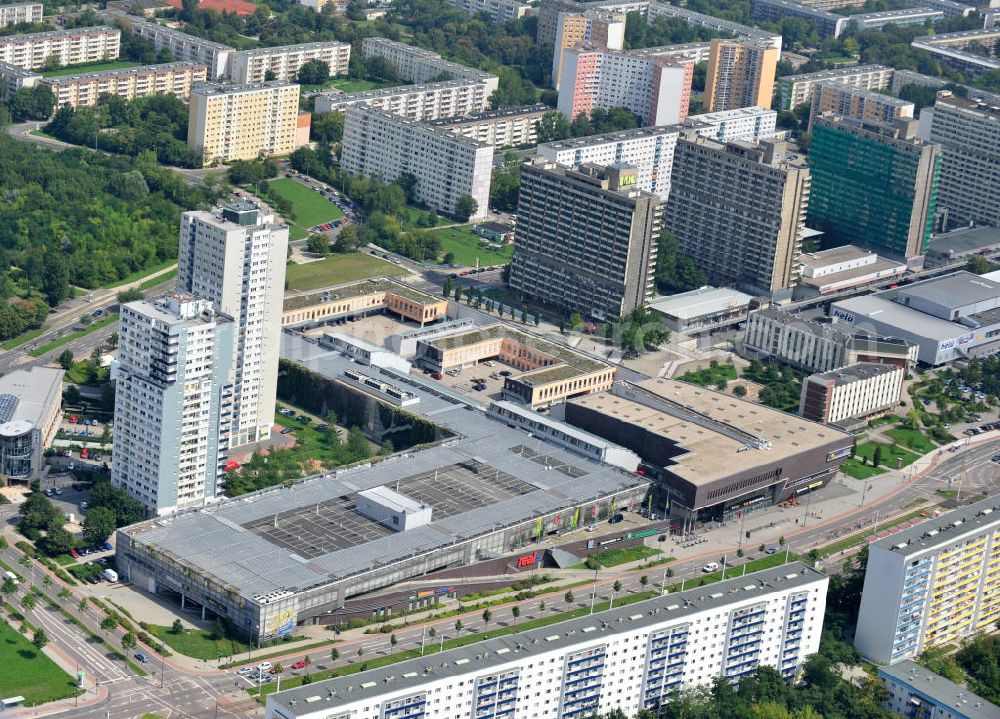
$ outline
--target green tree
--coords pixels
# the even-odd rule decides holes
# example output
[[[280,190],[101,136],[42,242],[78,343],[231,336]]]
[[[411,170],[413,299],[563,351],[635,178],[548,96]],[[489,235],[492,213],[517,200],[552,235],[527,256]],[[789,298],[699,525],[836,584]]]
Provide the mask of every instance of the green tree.
[[[613,589],[615,593],[617,593],[621,592],[623,586],[621,581],[620,580],[616,580],[613,585]]]
[[[49,641],[45,630],[41,628],[37,628],[34,632],[32,640],[32,644],[40,651],[46,646]]]
[[[121,645],[125,650],[130,651],[136,647],[137,643],[136,637],[131,631],[127,631],[121,638]]]
[[[482,616],[483,622],[484,620],[484,625],[488,628],[489,623],[492,617],[492,613],[489,608],[483,610]]]
[[[180,619],[174,619],[170,628],[170,632],[174,634],[179,634],[183,632],[183,626]]]
[[[26,610],[30,611],[34,609],[36,605],[36,596],[29,592],[24,595],[21,600],[21,604]]]
[[[74,353],[68,349],[66,349],[58,356],[57,361],[63,369],[68,370],[72,368],[74,361]]]
[[[301,65],[297,74],[297,82],[307,85],[322,85],[329,77],[329,66],[326,62],[314,59],[306,62]]]
[[[640,585],[644,588],[648,585],[649,581],[649,579],[647,575],[642,575],[639,579]]]
[[[105,542],[116,529],[116,519],[114,513],[106,507],[94,507],[87,512],[83,524],[83,537],[86,543],[91,546],[98,546]]]
[[[339,649],[333,647],[330,651],[330,656],[331,662],[335,663],[340,657]]]
[[[326,256],[330,250],[330,244],[329,240],[325,235],[319,234],[311,234],[307,241],[307,249],[310,253],[322,256]]]
[[[515,605],[515,606],[511,607],[511,613],[515,624],[521,613],[521,610],[519,606]]]
[[[463,626],[461,619],[457,619],[454,624],[454,627],[456,632],[460,632],[462,630]]]
[[[738,384],[734,386],[732,391],[735,396],[741,398],[745,397],[747,394],[747,390],[745,385],[742,384]]]
[[[454,213],[457,218],[463,222],[467,222],[478,210],[478,203],[474,198],[467,194],[461,196],[456,202]]]
[[[66,553],[75,546],[75,537],[69,532],[60,526],[49,529],[46,534],[38,543],[39,548],[50,556],[57,556]]]
[[[109,633],[115,630],[118,625],[118,620],[117,615],[112,614],[104,617],[101,621],[99,626],[102,631],[106,633]]]
[[[877,466],[881,465],[882,461],[882,447],[879,445],[877,445],[874,451],[873,456],[873,465]]]
[[[390,648],[390,654],[394,650],[398,643],[398,639],[394,633],[392,633],[389,638]]]
[[[18,583],[13,579],[9,577],[5,577],[2,586],[0,586],[0,591],[7,595],[13,594],[17,591],[18,587]]]
[[[573,592],[568,590],[564,595],[564,601],[568,604],[572,604],[575,598]]]

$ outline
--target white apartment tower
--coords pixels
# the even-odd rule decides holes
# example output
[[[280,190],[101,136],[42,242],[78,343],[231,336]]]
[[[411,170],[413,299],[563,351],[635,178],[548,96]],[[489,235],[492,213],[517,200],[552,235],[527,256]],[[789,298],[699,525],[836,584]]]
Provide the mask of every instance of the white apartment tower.
[[[194,295],[209,300],[217,311],[233,317],[236,324],[233,352],[233,409],[229,446],[233,447],[268,439],[273,424],[279,355],[280,331],[288,237],[288,227],[277,224],[273,215],[264,213],[255,204],[245,202],[224,207],[221,212],[192,211],[181,214],[178,287]]]
[[[230,318],[215,312],[211,303],[179,292],[154,304],[144,301],[128,303],[121,307],[119,354],[116,379],[115,426],[111,483],[128,491],[154,515],[167,514],[184,507],[201,505],[222,492],[224,453],[228,442],[234,324]]]

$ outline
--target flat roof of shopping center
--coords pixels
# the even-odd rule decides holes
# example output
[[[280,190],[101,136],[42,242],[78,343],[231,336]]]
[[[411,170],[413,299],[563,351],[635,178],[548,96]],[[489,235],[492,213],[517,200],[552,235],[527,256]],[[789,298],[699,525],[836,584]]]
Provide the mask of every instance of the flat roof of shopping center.
[[[704,485],[733,474],[827,445],[841,438],[848,447],[853,443],[853,436],[828,426],[727,394],[689,383],[658,378],[634,383],[620,383],[610,392],[574,398],[570,403],[591,409],[665,437],[688,451],[673,458],[676,463],[669,467],[670,472],[695,485]]]
[[[445,301],[431,295],[382,277],[368,280],[330,287],[286,297],[283,304],[283,311],[288,311],[325,303],[380,292],[390,292],[414,301],[426,304]]]
[[[422,377],[372,368],[370,372],[420,397],[417,413],[455,435],[432,448],[412,451],[367,464],[313,476],[288,487],[278,487],[224,501],[211,506],[137,524],[125,530],[134,541],[245,597],[277,590],[300,590],[377,568],[506,527],[532,521],[538,517],[647,484],[647,480],[528,437],[524,432],[487,417],[482,408]],[[394,532],[354,511],[354,496],[360,491],[384,485],[433,507],[434,522],[405,532]],[[328,351],[302,337],[284,333],[281,353],[328,377],[336,378],[355,365],[335,351]]]

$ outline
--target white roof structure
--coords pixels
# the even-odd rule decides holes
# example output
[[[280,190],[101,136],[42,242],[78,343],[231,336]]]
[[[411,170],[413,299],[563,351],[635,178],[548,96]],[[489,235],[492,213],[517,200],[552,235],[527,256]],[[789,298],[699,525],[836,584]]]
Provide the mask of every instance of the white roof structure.
[[[749,295],[738,291],[726,288],[703,287],[696,290],[659,298],[650,303],[649,307],[662,314],[684,320],[715,314],[726,310],[748,305],[753,298]]]

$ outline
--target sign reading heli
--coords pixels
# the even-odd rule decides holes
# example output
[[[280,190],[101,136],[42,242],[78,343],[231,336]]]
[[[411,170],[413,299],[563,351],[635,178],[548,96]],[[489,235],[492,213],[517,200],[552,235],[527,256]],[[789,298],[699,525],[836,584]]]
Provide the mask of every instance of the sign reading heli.
[[[523,555],[517,559],[516,566],[520,568],[531,566],[535,564],[538,557],[538,551]]]

